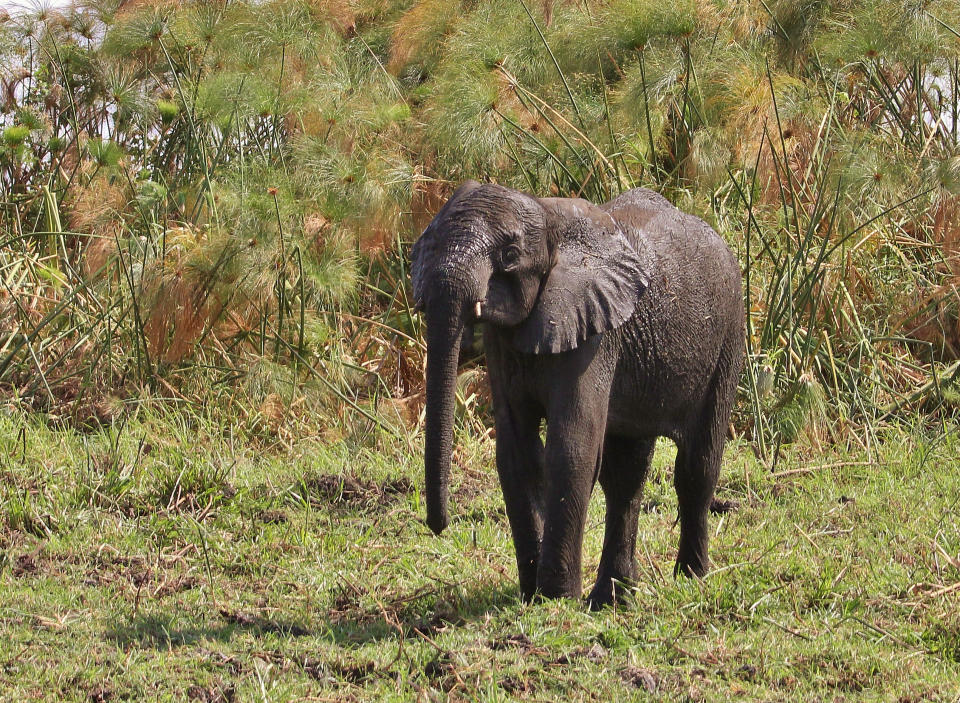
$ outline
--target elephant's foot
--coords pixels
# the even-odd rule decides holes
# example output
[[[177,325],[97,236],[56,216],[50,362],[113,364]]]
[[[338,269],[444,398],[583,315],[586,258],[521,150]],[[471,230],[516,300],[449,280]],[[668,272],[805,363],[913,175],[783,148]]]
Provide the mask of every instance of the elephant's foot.
[[[541,587],[537,589],[535,597],[540,600],[548,600],[563,599],[580,600],[582,597],[582,590],[580,587],[574,588],[557,588]]]
[[[706,527],[706,511],[708,500],[704,502],[703,510],[698,512],[695,516],[685,518],[681,513],[681,528],[678,553],[673,576],[681,575],[702,578],[709,571],[708,545],[709,547],[708,533]]]
[[[530,603],[534,601],[537,595],[535,585],[525,584],[523,579],[521,579],[520,586],[520,592],[521,600],[525,603]]]
[[[681,549],[674,568],[674,576],[682,575],[687,577],[696,578],[703,578],[709,570],[709,560],[706,553],[706,549],[698,550],[685,550]]]
[[[583,594],[582,575],[579,550],[575,554],[565,555],[559,559],[556,554],[541,553],[536,577],[537,591],[540,596],[551,599],[566,598],[580,600]]]
[[[537,575],[538,559],[536,556],[528,559],[522,559],[518,558],[518,571],[520,592],[523,602],[529,603],[534,599],[537,589]]]
[[[579,577],[577,578],[550,580],[542,578],[538,579],[537,594],[540,597],[546,599],[556,599],[565,598],[579,600],[582,596],[582,581]]]
[[[622,605],[629,600],[631,579],[623,579],[615,577],[600,577],[587,598],[588,609],[595,611],[614,604]]]

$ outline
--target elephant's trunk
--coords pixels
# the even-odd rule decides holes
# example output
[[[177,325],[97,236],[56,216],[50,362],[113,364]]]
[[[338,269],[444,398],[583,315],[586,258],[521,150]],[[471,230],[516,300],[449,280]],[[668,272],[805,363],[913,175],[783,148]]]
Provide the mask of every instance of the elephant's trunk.
[[[426,426],[425,431],[425,478],[427,505],[427,524],[435,534],[440,534],[448,524],[447,504],[448,500],[450,467],[452,454],[454,417],[459,349],[464,327],[464,305],[445,296],[427,308]]]

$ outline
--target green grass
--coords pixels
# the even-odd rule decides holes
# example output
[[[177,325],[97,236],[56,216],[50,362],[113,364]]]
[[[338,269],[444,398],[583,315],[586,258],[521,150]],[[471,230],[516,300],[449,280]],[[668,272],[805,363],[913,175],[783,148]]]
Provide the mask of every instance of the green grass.
[[[510,537],[493,468],[493,444],[466,440],[454,469],[453,526],[438,539],[422,523],[420,459],[386,435],[334,440],[303,431],[294,442],[251,432],[240,418],[205,419],[187,411],[156,411],[144,403],[124,424],[86,434],[53,428],[11,409],[0,415],[0,687],[5,699],[38,700],[773,700],[955,700],[960,691],[960,483],[958,435],[889,429],[870,450],[825,453],[788,449],[772,475],[740,441],[729,444],[719,495],[737,508],[711,518],[713,571],[704,581],[674,581],[671,575],[677,537],[670,444],[659,447],[647,493],[649,510],[640,516],[639,581],[630,606],[590,614],[580,602],[519,603]],[[585,574],[596,569],[602,537],[602,499],[598,490],[591,510],[586,540]]]
[[[493,0],[451,4],[436,0],[235,0],[231,2],[76,0],[62,14],[39,3],[0,21],[0,65],[8,66],[7,111],[0,115],[0,395],[82,423],[102,421],[112,406],[148,393],[205,403],[209,384],[286,397],[306,383],[326,386],[325,411],[338,417],[375,397],[413,408],[423,390],[423,325],[408,295],[410,246],[460,181],[470,177],[548,195],[607,200],[630,186],[648,186],[711,224],[738,255],[744,275],[748,357],[736,422],[769,465],[776,465],[780,446],[812,433],[822,441],[872,435],[879,423],[924,409],[932,422],[955,415],[960,376],[960,274],[956,254],[960,217],[960,16],[957,2],[893,3],[869,0],[660,3],[649,0],[613,0],[596,4]],[[159,497],[204,477],[171,461]]]

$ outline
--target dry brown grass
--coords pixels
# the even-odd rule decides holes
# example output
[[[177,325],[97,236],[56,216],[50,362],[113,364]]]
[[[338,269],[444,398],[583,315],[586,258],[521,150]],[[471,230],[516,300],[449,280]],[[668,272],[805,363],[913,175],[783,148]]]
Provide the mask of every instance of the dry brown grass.
[[[458,15],[456,6],[460,3],[449,0],[418,0],[415,5],[403,15],[394,28],[390,50],[390,57],[387,67],[394,75],[398,74],[417,57],[428,52],[438,53],[439,45],[438,35],[443,38],[453,27]]]
[[[175,274],[167,280],[147,287],[153,300],[144,329],[152,359],[168,363],[176,363],[185,358],[211,322],[218,319],[223,307],[202,288]]]
[[[125,211],[130,198],[128,187],[113,179],[107,174],[98,174],[82,185],[69,191],[69,199],[64,203],[70,229],[76,232],[90,232],[96,234],[112,233],[117,223],[117,216]],[[81,166],[80,179],[81,184],[85,180],[83,176],[92,172],[94,167],[87,162]]]
[[[120,0],[117,12],[117,18],[122,19],[134,15],[139,11],[150,8],[163,9],[174,9],[184,5],[184,0]],[[223,0],[212,0],[221,4]]]
[[[356,32],[356,23],[357,17],[356,8],[357,0],[309,0],[309,4],[312,14],[318,19],[331,21],[340,33],[344,36],[353,36]]]

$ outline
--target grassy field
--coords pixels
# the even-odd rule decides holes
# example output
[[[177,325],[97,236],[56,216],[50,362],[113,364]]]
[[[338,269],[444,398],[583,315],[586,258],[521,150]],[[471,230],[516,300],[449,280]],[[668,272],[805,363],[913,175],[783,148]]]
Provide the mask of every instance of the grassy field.
[[[219,701],[347,700],[841,700],[956,701],[960,691],[960,478],[957,428],[888,430],[870,447],[839,452],[786,451],[773,472],[763,468],[742,441],[729,444],[719,495],[729,510],[712,518],[714,571],[702,582],[671,578],[677,533],[671,444],[659,447],[640,524],[640,579],[629,606],[590,614],[580,602],[519,603],[510,537],[492,465],[493,442],[465,441],[456,458],[452,527],[437,539],[422,521],[420,459],[415,450],[385,432],[358,425],[338,438],[301,431],[297,437],[218,412],[157,410],[145,402],[122,423],[88,434],[54,428],[10,408],[0,416],[0,686],[6,700],[186,700]],[[588,520],[586,573],[596,568],[602,537],[602,498],[597,494]]]

